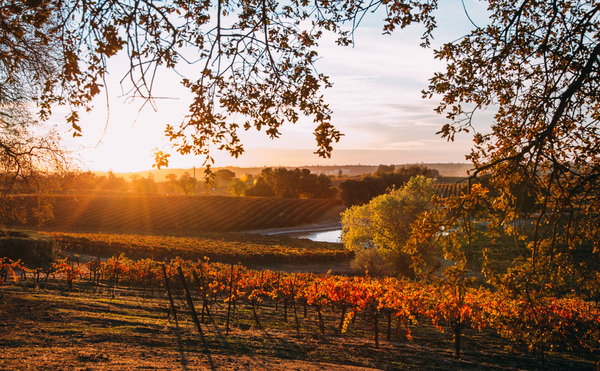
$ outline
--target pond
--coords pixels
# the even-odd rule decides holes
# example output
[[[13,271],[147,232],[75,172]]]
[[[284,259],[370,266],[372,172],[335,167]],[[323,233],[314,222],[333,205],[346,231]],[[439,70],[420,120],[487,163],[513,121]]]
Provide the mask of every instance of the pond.
[[[342,229],[335,229],[337,230],[320,231],[307,233],[297,234],[290,234],[289,237],[300,238],[304,238],[309,239],[315,241],[341,243],[341,237]]]

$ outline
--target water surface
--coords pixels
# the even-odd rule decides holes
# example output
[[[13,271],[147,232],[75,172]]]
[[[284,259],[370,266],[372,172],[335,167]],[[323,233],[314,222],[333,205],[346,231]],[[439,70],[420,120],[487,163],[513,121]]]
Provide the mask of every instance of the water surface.
[[[315,241],[326,242],[341,243],[341,237],[342,229],[335,229],[337,230],[322,231],[306,233],[298,234],[290,234],[290,237],[299,238],[304,238],[309,239]]]

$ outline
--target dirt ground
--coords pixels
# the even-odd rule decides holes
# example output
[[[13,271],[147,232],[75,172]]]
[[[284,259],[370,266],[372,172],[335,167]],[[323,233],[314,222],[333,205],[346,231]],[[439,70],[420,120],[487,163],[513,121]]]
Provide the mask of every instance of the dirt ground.
[[[150,300],[141,303],[129,298],[112,298],[105,295],[46,292],[39,290],[32,292],[15,288],[1,287],[0,295],[0,370],[130,370],[134,369],[171,370],[177,369],[212,370],[366,370],[371,368],[303,360],[300,356],[279,358],[269,354],[261,354],[252,348],[252,343],[269,336],[276,343],[288,343],[289,333],[232,329],[228,337],[216,332],[201,338],[187,322],[176,322],[166,317],[166,310],[154,301]],[[293,341],[285,352],[294,353]]]
[[[382,338],[378,349],[371,338],[336,333],[330,329],[324,335],[310,330],[301,322],[302,331],[299,337],[290,328],[259,330],[255,329],[251,320],[233,323],[228,334],[223,324],[201,324],[201,335],[189,319],[179,315],[178,321],[167,315],[167,302],[163,299],[141,298],[140,292],[133,295],[117,292],[114,299],[107,290],[87,288],[68,293],[63,285],[55,284],[40,290],[23,283],[0,286],[0,370],[268,370],[394,370],[398,369],[431,370],[533,370],[538,369],[561,370],[595,370],[594,361],[570,354],[548,354],[543,362],[535,355],[510,352],[504,349],[505,343],[495,338],[473,334],[465,338],[463,357],[454,359],[451,335],[415,329],[413,341],[387,341]],[[266,308],[262,314],[264,322],[269,319]]]

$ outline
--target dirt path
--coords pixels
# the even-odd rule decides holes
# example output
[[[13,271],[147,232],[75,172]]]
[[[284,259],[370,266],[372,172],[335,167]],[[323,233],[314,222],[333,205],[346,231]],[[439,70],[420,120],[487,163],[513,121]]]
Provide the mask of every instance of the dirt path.
[[[272,229],[268,229],[248,231],[242,233],[250,233],[264,235],[288,235],[292,236],[296,234],[307,234],[311,233],[328,231],[337,230],[342,228],[341,222],[327,222],[315,224],[305,225],[294,227]]]
[[[315,223],[293,227],[283,228],[277,228],[245,231],[242,233],[251,233],[265,235],[284,235],[305,234],[316,232],[321,232],[341,229],[342,227],[340,214],[346,209],[344,205],[339,205],[325,214]]]

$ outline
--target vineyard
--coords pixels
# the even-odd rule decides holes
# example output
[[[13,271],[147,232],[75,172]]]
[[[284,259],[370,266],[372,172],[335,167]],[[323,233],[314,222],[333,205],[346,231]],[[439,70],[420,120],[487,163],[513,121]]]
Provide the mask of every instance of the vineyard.
[[[202,237],[178,237],[133,235],[52,233],[58,248],[62,250],[94,256],[108,257],[122,253],[131,258],[152,258],[158,260],[169,259],[175,256],[191,260],[201,259],[206,257],[213,261],[250,264],[255,263],[294,263],[327,262],[351,259],[352,254],[340,244],[267,236],[240,234],[206,234]]]
[[[113,298],[130,293],[153,302],[153,318],[160,318],[160,313],[168,316],[168,321],[196,333],[195,343],[216,337],[233,341],[242,332],[251,329],[261,332],[268,338],[273,330],[282,331],[291,339],[309,338],[317,341],[326,335],[344,338],[343,344],[362,340],[376,354],[380,348],[386,348],[388,367],[399,368],[403,354],[394,354],[394,349],[408,343],[416,347],[425,334],[437,333],[439,338],[450,337],[456,359],[470,353],[464,346],[471,337],[478,342],[502,339],[503,346],[510,346],[515,352],[527,350],[535,352],[538,358],[532,361],[531,368],[547,366],[551,369],[590,369],[600,346],[600,306],[575,298],[537,297],[527,301],[506,297],[482,288],[470,288],[461,293],[441,283],[418,283],[406,280],[291,273],[251,270],[242,266],[176,259],[167,264],[148,259],[133,261],[122,256],[110,258],[106,261],[94,260],[85,265],[74,265],[62,260],[43,270],[29,270],[7,260],[0,271],[0,279],[17,278],[14,268],[24,269],[19,285],[28,282],[35,287],[49,287],[53,282],[63,282],[63,290],[102,293]],[[502,365],[508,369],[523,368],[523,363]],[[557,352],[569,352],[571,359],[562,359]],[[573,360],[573,355],[581,354],[584,359]],[[448,352],[447,348],[437,352]],[[485,362],[491,361],[484,355]]]
[[[332,200],[264,198],[254,197],[202,196],[193,197],[178,196],[55,196],[52,205],[52,218],[44,223],[42,227],[49,230],[142,234],[193,235],[201,231],[243,231],[296,226],[315,222],[327,212],[340,205],[340,201]],[[37,199],[32,196],[15,196],[13,202],[20,204],[31,204],[28,210],[35,210]],[[29,227],[37,227],[34,216],[27,217]],[[18,226],[16,221],[11,224]]]
[[[440,280],[421,282],[406,280],[255,270],[249,267],[270,263],[309,263],[349,261],[352,254],[341,245],[269,236],[226,233],[230,231],[282,227],[311,223],[341,206],[335,201],[228,197],[138,197],[58,196],[53,203],[54,218],[43,226],[52,236],[61,251],[93,257],[87,262],[60,260],[41,268],[30,268],[8,259],[0,260],[0,316],[8,319],[0,325],[1,370],[18,367],[24,357],[34,364],[27,369],[65,368],[65,358],[72,358],[71,368],[84,364],[93,369],[105,362],[107,370],[153,365],[150,360],[160,359],[170,369],[189,365],[183,355],[190,354],[200,368],[214,368],[215,359],[226,364],[232,357],[249,354],[269,358],[263,361],[247,360],[231,368],[289,369],[302,359],[315,364],[305,364],[307,369],[339,369],[354,366],[389,369],[430,368],[432,358],[439,361],[442,369],[592,369],[600,349],[600,304],[575,297],[557,298],[533,294],[522,300],[481,287],[457,289]],[[59,347],[43,353],[55,360],[40,367],[38,335]],[[463,186],[438,184],[436,189],[442,196],[460,192]],[[39,308],[49,308],[32,322],[24,315]],[[162,348],[163,356],[148,356],[146,349]],[[64,316],[75,308],[84,308],[66,320]],[[35,202],[34,198],[20,197],[17,202]],[[288,365],[281,358],[292,359]],[[99,355],[97,349],[108,349]]]
[[[439,197],[444,198],[460,195],[462,193],[466,191],[467,187],[467,183],[435,183],[434,188],[436,193]]]

